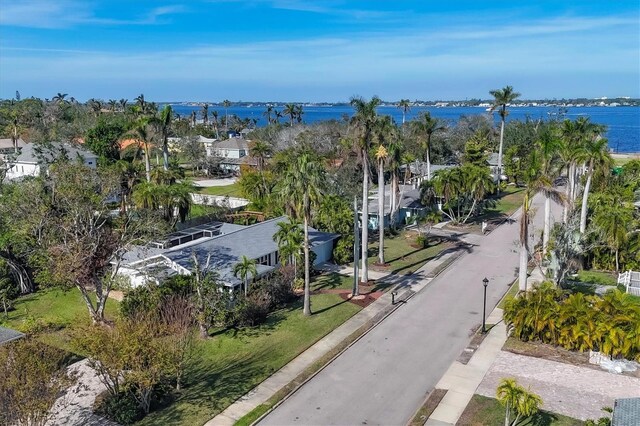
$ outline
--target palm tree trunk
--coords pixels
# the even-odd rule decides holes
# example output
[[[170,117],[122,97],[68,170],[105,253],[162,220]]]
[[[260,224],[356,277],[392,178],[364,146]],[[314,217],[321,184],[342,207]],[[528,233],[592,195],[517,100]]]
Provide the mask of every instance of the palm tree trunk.
[[[498,164],[498,181],[500,181],[500,177],[502,174],[502,164],[503,146],[504,134],[505,122],[505,118],[501,116],[501,126],[500,137]]]
[[[379,161],[378,184],[378,214],[379,244],[378,262],[380,265],[384,265],[384,210],[385,194],[384,179],[384,172],[383,161],[381,160]]]
[[[519,273],[519,291],[527,291],[527,275],[528,255],[528,251],[527,247],[526,242],[522,241],[520,244],[520,250]]]
[[[305,214],[304,221],[304,248],[305,274],[304,297],[303,315],[308,316],[312,315],[311,314],[310,299],[310,284],[309,245],[309,228],[308,224],[309,220],[307,214]]]
[[[398,203],[398,180],[397,172],[394,172],[392,176],[391,185],[391,209],[390,218],[391,226],[395,226],[395,214],[397,209]]]
[[[149,152],[149,148],[147,143],[145,143],[145,173],[147,182],[151,182],[150,170],[151,168],[150,163]]]
[[[361,282],[366,283],[368,282],[368,215],[369,211],[368,206],[369,176],[368,162],[367,157],[368,153],[363,149],[363,190],[362,197],[363,201],[362,208],[362,229],[361,252],[362,261],[361,266]]]
[[[430,143],[429,141],[426,152],[427,173],[427,180],[431,181],[431,173],[430,154]]]
[[[163,143],[163,167],[166,172],[169,168],[169,160],[168,143],[167,139],[165,136]]]
[[[244,293],[245,297],[247,296],[248,292],[248,280],[245,274],[244,281]]]
[[[619,250],[617,247],[615,251],[615,255],[616,273],[620,272],[619,271]]]
[[[580,225],[580,234],[584,234],[586,230],[586,226],[588,205],[588,196],[590,188],[592,177],[592,173],[593,172],[589,171],[585,185],[582,198],[581,218]]]
[[[550,209],[550,199],[549,194],[545,191],[545,203],[544,218],[543,241],[543,257],[547,255],[547,250],[550,237],[550,223],[551,217],[550,219],[551,214]]]

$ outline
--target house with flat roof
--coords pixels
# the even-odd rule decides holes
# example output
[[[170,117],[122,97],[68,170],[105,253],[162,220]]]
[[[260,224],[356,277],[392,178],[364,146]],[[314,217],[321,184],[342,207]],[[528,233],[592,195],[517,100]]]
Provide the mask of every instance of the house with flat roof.
[[[6,158],[9,156],[16,154],[16,148],[18,151],[27,145],[21,138],[18,138],[14,145],[13,138],[0,138],[0,158]]]
[[[621,398],[614,401],[613,413],[611,422],[611,426],[636,426],[640,425],[640,398]]]
[[[27,144],[20,149],[20,154],[9,161],[6,177],[8,180],[20,178],[27,176],[39,176],[46,168],[51,163],[60,158],[65,158],[71,161],[77,161],[91,168],[96,168],[98,157],[89,151],[73,144],[57,142],[52,142],[44,144],[34,143]]]
[[[241,280],[233,275],[233,268],[244,256],[256,261],[257,279],[273,271],[281,264],[277,244],[273,238],[278,229],[277,223],[289,220],[283,216],[248,226],[218,222],[214,222],[190,228],[171,234],[162,241],[153,242],[144,247],[134,247],[126,254],[119,272],[121,276],[128,278],[132,287],[158,282],[173,275],[190,275],[193,268],[194,255],[202,268],[208,267],[205,272],[215,272],[225,286],[234,289],[242,284]],[[331,260],[335,241],[340,235],[322,232],[309,228],[311,250],[316,254],[315,265]]]

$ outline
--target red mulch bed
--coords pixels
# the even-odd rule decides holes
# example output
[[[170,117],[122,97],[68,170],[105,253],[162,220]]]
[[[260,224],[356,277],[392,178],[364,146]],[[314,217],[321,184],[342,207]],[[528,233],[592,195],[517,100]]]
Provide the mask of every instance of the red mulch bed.
[[[384,294],[383,292],[379,291],[367,293],[362,293],[356,298],[351,298],[351,292],[339,293],[339,296],[344,300],[346,300],[363,308],[368,306]]]

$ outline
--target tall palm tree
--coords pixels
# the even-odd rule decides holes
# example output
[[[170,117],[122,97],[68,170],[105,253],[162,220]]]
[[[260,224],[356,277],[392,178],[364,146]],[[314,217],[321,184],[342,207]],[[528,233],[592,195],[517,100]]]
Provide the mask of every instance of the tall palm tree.
[[[384,257],[384,218],[385,196],[384,167],[384,165],[388,157],[388,152],[384,145],[380,144],[377,149],[375,155],[378,165],[378,223],[379,241],[378,262],[381,266],[385,264]]]
[[[61,103],[65,102],[65,99],[68,94],[59,92],[53,97],[52,98],[52,102],[57,103]]]
[[[144,94],[139,94],[135,99],[137,108],[138,106],[140,110],[143,114],[146,112],[146,104],[147,104],[145,100]]]
[[[300,104],[297,104],[295,108],[295,112],[297,123],[302,123],[302,117],[304,113],[303,108],[304,107]]]
[[[369,212],[368,207],[369,179],[369,150],[371,146],[374,128],[377,121],[377,114],[376,109],[381,103],[380,97],[374,96],[371,100],[367,101],[360,97],[353,97],[350,101],[351,106],[355,109],[355,113],[351,120],[351,124],[356,132],[357,148],[361,160],[363,172],[362,211],[362,222],[361,255],[362,259],[361,274],[361,282],[368,283],[368,216]]]
[[[146,181],[151,182],[150,150],[150,146],[152,142],[152,136],[148,126],[148,120],[144,119],[140,119],[136,124],[133,130],[122,138],[134,138],[138,142],[138,146],[143,148],[144,153],[145,169]]]
[[[124,112],[125,112],[127,107],[128,101],[127,99],[123,98],[119,100],[119,105],[123,113]]]
[[[397,106],[402,112],[402,126],[404,130],[405,121],[407,112],[410,111],[412,105],[410,100],[408,99],[402,99],[398,102]]]
[[[275,110],[274,113],[275,114],[274,118],[274,122],[277,124],[281,123],[280,122],[279,120],[284,117],[282,111]]]
[[[267,104],[266,109],[263,113],[263,117],[264,115],[267,119],[267,123],[268,125],[272,123],[272,119],[271,116],[273,113],[273,106]]]
[[[587,177],[582,197],[580,228],[581,235],[586,231],[588,206],[587,206],[589,193],[593,175],[596,169],[606,169],[611,167],[613,163],[610,155],[607,149],[608,147],[607,139],[603,138],[592,138],[585,141],[583,154],[581,160],[587,162]]]
[[[239,263],[234,266],[233,271],[234,276],[238,277],[242,279],[244,284],[244,293],[247,297],[248,289],[248,278],[250,274],[254,279],[257,275],[256,259],[250,259],[243,255]]]
[[[309,230],[312,208],[319,203],[325,183],[325,171],[319,158],[311,152],[303,151],[288,165],[282,179],[281,194],[291,207],[297,218],[302,217],[303,221],[304,238],[303,243],[305,270],[304,302],[303,315],[311,315],[310,294],[310,259]]]
[[[163,167],[165,171],[169,170],[169,160],[168,139],[170,127],[172,123],[173,117],[173,113],[172,109],[170,105],[166,105],[163,109],[158,117],[154,117],[150,122],[155,125],[159,132],[161,136],[162,141],[163,163]]]
[[[229,122],[228,109],[231,105],[231,103],[229,100],[225,99],[226,100],[223,100],[222,104],[225,110],[225,128],[228,132],[229,126]]]
[[[426,111],[419,115],[416,120],[412,122],[413,131],[420,137],[421,144],[425,154],[425,159],[427,166],[427,179],[431,181],[431,165],[430,161],[431,139],[433,133],[447,129],[446,128],[445,124],[439,119],[431,117],[430,112]]]
[[[551,221],[551,200],[564,204],[565,198],[560,196],[560,193],[554,189],[553,184],[560,171],[556,164],[562,145],[561,141],[557,137],[556,132],[552,129],[548,129],[539,136],[536,142],[537,148],[540,154],[541,168],[541,177],[542,181],[541,190],[545,198],[543,237],[543,257],[546,256],[550,237]]]
[[[502,89],[493,90],[489,92],[494,98],[494,103],[492,107],[492,111],[495,109],[499,109],[499,113],[501,118],[501,126],[498,159],[498,175],[502,176],[502,159],[505,121],[508,114],[507,105],[511,103],[519,97],[520,93],[515,92],[512,86],[507,86]]]
[[[295,118],[297,113],[296,106],[294,103],[286,103],[282,112],[284,115],[288,115],[290,119],[290,126],[293,127],[294,121]]]
[[[390,198],[391,204],[390,220],[393,227],[395,224],[395,218],[396,214],[399,209],[399,183],[400,167],[403,163],[404,147],[400,140],[395,140],[390,142],[387,147],[388,153],[389,170],[391,174],[391,196]]]
[[[209,123],[209,115],[208,113],[209,105],[206,103],[202,105],[201,113],[203,120],[203,125],[206,127],[208,127]]]
[[[118,101],[114,99],[110,99],[108,102],[110,112],[115,112],[117,108],[118,104]]]
[[[212,118],[212,125],[213,125],[216,136],[216,139],[219,139],[219,114],[217,110],[213,110],[211,114]]]

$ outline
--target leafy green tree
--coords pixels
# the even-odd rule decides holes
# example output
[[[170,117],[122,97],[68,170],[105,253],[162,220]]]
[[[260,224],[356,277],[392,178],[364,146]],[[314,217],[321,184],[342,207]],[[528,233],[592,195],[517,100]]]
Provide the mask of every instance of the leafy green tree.
[[[468,164],[483,167],[488,167],[488,151],[489,141],[485,135],[479,132],[473,135],[466,143],[464,148],[465,150],[463,157],[463,164]]]
[[[310,294],[310,254],[309,231],[312,209],[318,205],[322,197],[322,192],[325,186],[325,171],[319,158],[311,152],[305,150],[300,153],[293,162],[289,164],[282,178],[281,189],[282,198],[288,203],[294,213],[294,217],[303,219],[304,240],[303,245],[305,270],[304,306],[303,311],[304,315],[311,315]]]
[[[485,197],[494,190],[494,184],[488,168],[476,166],[471,164],[467,164],[462,166],[449,169],[445,169],[437,172],[433,180],[433,186],[434,194],[441,198],[442,202],[441,213],[454,223],[465,224],[469,217],[484,207]],[[423,190],[423,201],[430,201],[425,198]],[[432,187],[429,185],[424,188]]]
[[[502,161],[503,147],[505,123],[508,114],[507,105],[511,103],[520,97],[520,93],[515,92],[512,86],[507,86],[502,89],[493,90],[489,92],[494,98],[494,103],[491,110],[498,109],[501,119],[501,126],[498,159],[498,175],[502,174]]]
[[[51,409],[63,391],[74,383],[75,379],[67,375],[64,364],[66,354],[61,350],[44,344],[34,338],[26,338],[0,346],[0,423],[7,425],[26,425],[45,426],[51,418]]]
[[[119,142],[122,135],[125,133],[126,129],[124,125],[116,121],[108,121],[100,120],[98,124],[87,132],[86,143],[87,147],[94,153],[98,155],[100,163],[105,164],[110,164],[119,160],[120,156],[120,146]]]
[[[243,280],[244,286],[244,292],[246,298],[248,291],[248,282],[249,276],[254,278],[257,276],[256,259],[250,259],[243,255],[239,263],[235,264],[233,270],[234,276],[238,277]]]
[[[506,411],[505,416],[505,426],[510,426],[517,425],[520,420],[530,417],[537,413],[542,403],[542,399],[537,395],[529,391],[518,384],[515,379],[510,379],[506,378],[501,380],[496,392],[497,398],[500,403],[505,406]]]
[[[612,192],[611,194],[603,197],[606,201],[595,208],[593,219],[593,223],[598,234],[601,235],[607,247],[613,251],[615,255],[615,265],[616,273],[620,268],[619,255],[620,249],[627,240],[629,236],[630,226],[633,222],[633,207],[621,199],[619,194]]]

